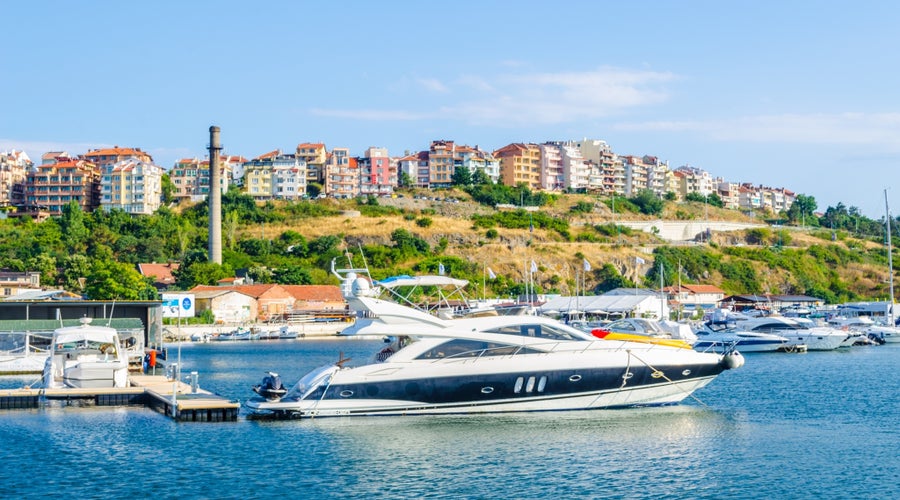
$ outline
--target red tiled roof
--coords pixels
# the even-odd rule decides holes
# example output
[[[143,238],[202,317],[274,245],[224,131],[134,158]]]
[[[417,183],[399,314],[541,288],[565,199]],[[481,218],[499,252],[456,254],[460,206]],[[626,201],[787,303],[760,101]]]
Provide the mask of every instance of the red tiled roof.
[[[158,283],[170,284],[175,283],[175,278],[172,273],[179,268],[179,263],[167,263],[163,264],[153,263],[138,263],[138,270],[144,277],[154,277]]]
[[[190,292],[218,290],[234,290],[254,298],[258,298],[273,288],[281,285],[271,284],[256,284],[252,285],[219,286],[199,285],[188,291]]]
[[[332,302],[343,302],[344,299],[338,286],[330,285],[282,285],[284,289],[298,300]]]

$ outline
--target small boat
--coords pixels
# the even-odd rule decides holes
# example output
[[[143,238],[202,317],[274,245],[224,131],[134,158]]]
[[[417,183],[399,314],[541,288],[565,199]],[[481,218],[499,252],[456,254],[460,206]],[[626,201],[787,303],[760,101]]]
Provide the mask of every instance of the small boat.
[[[844,345],[851,336],[847,332],[829,327],[807,326],[791,318],[786,318],[778,316],[768,316],[742,319],[735,316],[735,324],[738,329],[749,332],[766,333],[785,337],[790,344],[805,345],[808,350],[833,350]]]
[[[54,331],[49,356],[46,361],[43,373],[43,384],[45,388],[59,388],[63,387],[84,388],[127,387],[128,381],[128,354],[121,344],[118,333],[114,328],[91,325],[91,318],[81,318],[80,326],[63,327]]]
[[[254,386],[253,391],[269,401],[276,401],[281,399],[287,392],[287,388],[284,387],[280,377],[276,372],[267,372],[267,376],[265,377],[260,385]]]

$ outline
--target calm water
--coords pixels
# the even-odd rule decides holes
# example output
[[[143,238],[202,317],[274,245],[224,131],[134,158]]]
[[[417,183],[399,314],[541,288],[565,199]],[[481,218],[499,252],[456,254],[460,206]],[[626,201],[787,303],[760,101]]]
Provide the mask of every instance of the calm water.
[[[283,422],[177,423],[143,408],[72,408],[0,412],[0,498],[33,498],[64,494],[73,498],[141,497],[178,498],[263,498],[267,497],[364,498],[612,498],[900,498],[900,435],[897,428],[900,409],[899,345],[855,348],[841,352],[748,355],[746,367],[720,375],[712,384],[681,405],[661,408],[482,416],[345,418]],[[354,339],[182,346],[183,373],[198,370],[202,387],[235,399],[248,399],[251,388],[270,368],[292,383],[308,369],[337,359],[339,350],[362,363],[381,343]],[[0,379],[4,387],[22,385],[26,378]]]

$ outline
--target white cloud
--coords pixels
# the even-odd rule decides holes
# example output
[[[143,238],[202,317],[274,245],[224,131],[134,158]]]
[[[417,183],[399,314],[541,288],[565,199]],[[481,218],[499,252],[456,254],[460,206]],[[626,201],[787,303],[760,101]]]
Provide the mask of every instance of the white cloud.
[[[415,113],[403,110],[387,110],[365,109],[348,110],[326,109],[315,108],[310,110],[310,113],[316,116],[339,118],[346,118],[360,120],[383,121],[406,121],[419,120],[427,117],[427,115],[420,113]]]
[[[826,145],[844,145],[877,146],[900,148],[900,113],[838,113],[834,114],[816,113],[749,116],[727,119],[700,121],[660,121],[636,123],[624,123],[613,126],[616,130],[633,131],[653,131],[694,133],[716,141]]]
[[[396,110],[339,110],[317,109],[312,111],[315,115],[370,120],[416,120],[436,117],[501,126],[516,125],[524,122],[534,124],[554,124],[610,116],[629,108],[664,102],[669,98],[664,85],[676,79],[675,75],[668,73],[605,67],[594,71],[582,72],[506,74],[494,77],[462,75],[451,86],[434,79],[416,79],[426,89],[460,97],[453,101],[445,102],[436,109],[419,112]]]
[[[437,79],[433,78],[417,78],[416,81],[419,85],[429,91],[433,92],[444,93],[449,91],[448,87],[441,82]]]

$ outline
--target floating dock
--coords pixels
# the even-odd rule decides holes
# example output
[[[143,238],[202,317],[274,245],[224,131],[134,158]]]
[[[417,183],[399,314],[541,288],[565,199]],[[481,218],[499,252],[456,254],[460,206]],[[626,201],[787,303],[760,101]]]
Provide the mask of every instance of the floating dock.
[[[240,407],[239,403],[183,382],[171,380],[162,375],[133,375],[129,376],[130,387],[108,388],[12,389],[0,390],[0,410],[39,408],[46,403],[55,401],[92,403],[96,406],[143,406],[151,408],[177,421],[216,422],[236,421]]]

